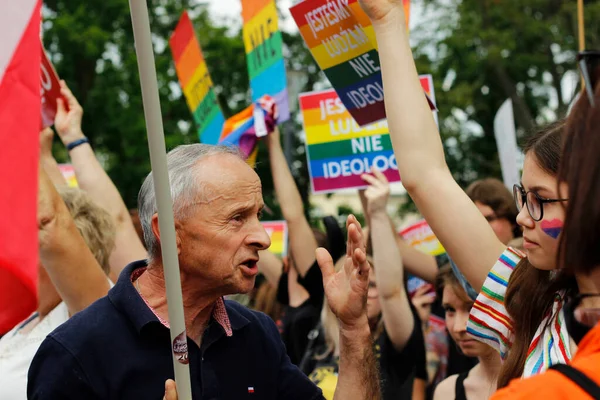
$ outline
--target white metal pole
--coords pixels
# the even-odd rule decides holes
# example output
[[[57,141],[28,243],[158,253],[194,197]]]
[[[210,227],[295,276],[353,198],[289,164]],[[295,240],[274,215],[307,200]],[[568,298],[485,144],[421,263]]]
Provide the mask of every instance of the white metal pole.
[[[192,400],[191,387],[184,315],[178,258],[176,243],[172,201],[167,166],[166,151],[155,64],[148,12],[146,0],[129,0],[141,87],[151,164],[155,188],[160,232],[161,232],[161,247],[165,278],[175,379],[177,386],[179,400]]]

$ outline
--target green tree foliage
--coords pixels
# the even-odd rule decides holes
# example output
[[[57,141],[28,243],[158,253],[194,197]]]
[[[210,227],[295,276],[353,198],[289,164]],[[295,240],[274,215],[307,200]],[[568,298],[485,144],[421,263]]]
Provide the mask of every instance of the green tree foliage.
[[[574,59],[578,48],[577,35],[576,1],[546,0],[423,0],[426,18],[413,32],[415,55],[420,72],[431,72],[434,77],[437,99],[440,110],[440,129],[446,145],[447,160],[456,179],[464,186],[474,179],[490,176],[501,177],[493,128],[494,115],[507,97],[512,99],[516,124],[521,140],[539,126],[558,118],[564,117],[575,92],[561,89],[561,83],[567,72],[577,70]],[[600,41],[599,28],[595,22],[600,15],[599,1],[585,1],[587,48],[597,48]]]
[[[85,110],[83,128],[129,207],[134,207],[141,182],[150,169],[138,70],[128,0],[110,0],[88,3],[71,0],[47,0],[44,9],[44,44],[61,78],[66,80]],[[217,24],[212,21],[203,6],[191,6],[196,2],[188,0],[152,0],[148,2],[155,52],[157,72],[167,149],[181,144],[198,142],[196,128],[180,90],[169,47],[168,40],[183,10],[189,10],[225,116],[229,117],[249,105],[250,97],[245,52],[238,20]],[[321,75],[299,35],[283,34],[288,68],[303,71],[305,78],[305,87],[309,88],[320,79]],[[263,144],[257,170],[263,181],[265,197],[270,209],[274,210],[273,219],[281,216],[274,199],[266,149]],[[305,200],[307,200],[308,182],[305,176],[306,164],[298,137],[294,135],[294,165]],[[294,134],[302,129],[297,123],[291,122],[285,126],[286,134]],[[57,145],[55,150],[58,158],[66,162],[66,152]],[[239,27],[232,30],[226,25]]]
[[[561,90],[560,83],[568,72],[575,70],[574,58],[577,48],[576,2],[555,0],[414,0],[415,5],[425,6],[425,18],[411,33],[419,73],[433,73],[439,110],[440,127],[450,168],[461,186],[481,177],[501,177],[493,131],[493,117],[506,97],[512,99],[520,138],[525,137],[535,126],[565,115],[574,93]],[[127,0],[105,0],[101,2],[80,2],[73,0],[46,0],[44,16],[44,43],[61,77],[66,80],[85,109],[84,131],[103,160],[111,177],[121,192],[128,206],[133,207],[142,179],[150,169],[133,36]],[[190,113],[180,91],[167,41],[183,9],[189,9],[224,112],[229,117],[249,104],[249,87],[243,43],[239,29],[240,20],[215,23],[195,0],[148,0],[150,13],[167,146],[197,142],[197,134]],[[287,71],[301,71],[305,77],[303,90],[310,90],[323,77],[299,35],[283,33]],[[309,182],[303,144],[295,133],[302,131],[294,113],[291,121],[283,126],[283,134],[292,134],[293,170],[308,210]],[[279,206],[274,202],[266,148],[261,144],[257,170],[263,181],[265,199],[275,218],[280,217]],[[600,3],[585,1],[587,48],[598,48]]]

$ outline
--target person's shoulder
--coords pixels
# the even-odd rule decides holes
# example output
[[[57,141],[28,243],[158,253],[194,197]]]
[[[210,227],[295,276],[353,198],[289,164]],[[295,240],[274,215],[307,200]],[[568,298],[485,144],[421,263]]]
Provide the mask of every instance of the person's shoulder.
[[[458,374],[455,374],[448,377],[439,383],[436,388],[434,392],[433,400],[455,398],[455,390],[456,382],[458,378]]]
[[[491,399],[493,400],[512,399],[547,398],[549,399],[570,398],[573,396],[574,383],[555,370],[549,370],[541,374],[523,379],[515,379],[510,382],[508,386],[497,391]]]
[[[75,314],[49,334],[48,337],[68,348],[75,349],[80,346],[83,346],[85,342],[93,341],[98,336],[104,335],[106,332],[118,317],[112,304],[107,297],[103,297],[95,302],[85,309]]]

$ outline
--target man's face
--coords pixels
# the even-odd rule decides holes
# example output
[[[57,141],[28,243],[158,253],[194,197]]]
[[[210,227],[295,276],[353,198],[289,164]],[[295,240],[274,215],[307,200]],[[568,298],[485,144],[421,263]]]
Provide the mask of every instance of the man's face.
[[[204,183],[204,193],[199,193],[184,219],[175,221],[179,240],[179,259],[182,271],[192,277],[198,278],[207,291],[213,291],[219,295],[249,292],[254,286],[255,277],[258,273],[257,262],[259,258],[258,251],[267,249],[270,245],[270,240],[259,220],[264,204],[262,199],[261,182],[256,173],[240,159],[228,154],[218,154],[207,157],[198,163],[195,173]]]

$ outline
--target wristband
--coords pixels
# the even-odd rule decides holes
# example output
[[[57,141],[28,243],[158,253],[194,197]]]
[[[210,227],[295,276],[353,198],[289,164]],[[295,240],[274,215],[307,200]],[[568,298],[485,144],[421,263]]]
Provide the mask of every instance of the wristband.
[[[67,150],[70,151],[77,147],[78,146],[85,143],[89,143],[89,141],[87,137],[85,137],[74,141],[70,143],[66,146]]]

